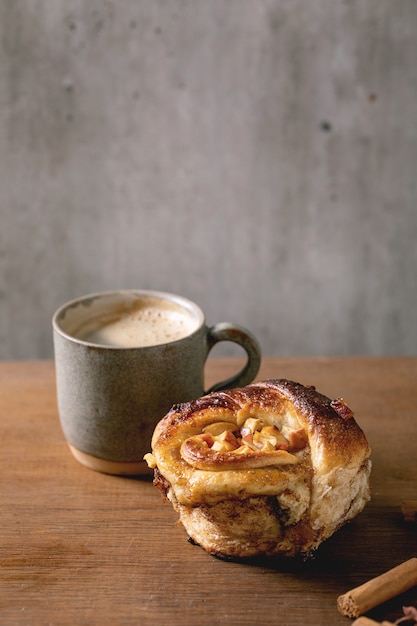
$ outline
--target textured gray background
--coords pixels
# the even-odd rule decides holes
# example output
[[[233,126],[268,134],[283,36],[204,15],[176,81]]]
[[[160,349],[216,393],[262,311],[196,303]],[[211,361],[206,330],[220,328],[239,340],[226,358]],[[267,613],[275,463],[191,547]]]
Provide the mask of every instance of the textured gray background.
[[[180,293],[197,301],[206,311],[208,323],[237,320],[259,337],[264,354],[416,354],[417,170],[417,2],[413,0],[75,0],[0,0],[0,359],[52,357],[50,318],[55,308],[68,299],[99,290],[128,287],[161,289]]]

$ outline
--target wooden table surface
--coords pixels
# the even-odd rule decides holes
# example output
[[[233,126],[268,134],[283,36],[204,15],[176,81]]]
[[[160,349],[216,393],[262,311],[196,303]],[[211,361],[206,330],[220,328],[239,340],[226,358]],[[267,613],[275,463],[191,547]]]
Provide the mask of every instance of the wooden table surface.
[[[363,513],[322,545],[313,559],[302,564],[293,560],[240,563],[220,561],[187,542],[183,529],[176,524],[177,515],[162,499],[150,479],[113,477],[94,472],[79,465],[70,454],[60,428],[56,409],[54,367],[52,362],[0,362],[0,524],[0,623],[6,625],[58,625],[69,624],[193,626],[234,625],[346,625],[352,621],[337,612],[336,596],[417,554],[417,527],[402,520],[401,503],[407,499],[417,499],[417,358],[340,358],[264,358],[258,379],[282,377],[313,385],[332,398],[342,395],[353,410],[373,449],[372,500]],[[370,613],[375,619],[400,618],[402,604],[417,604],[417,588]],[[206,367],[209,384],[232,375],[241,363],[238,359],[211,359]]]

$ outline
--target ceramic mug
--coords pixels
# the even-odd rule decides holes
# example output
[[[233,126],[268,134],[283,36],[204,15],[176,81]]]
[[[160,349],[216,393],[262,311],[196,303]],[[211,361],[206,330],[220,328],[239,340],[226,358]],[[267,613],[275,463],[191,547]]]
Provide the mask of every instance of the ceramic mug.
[[[149,471],[142,457],[149,451],[152,434],[157,423],[174,404],[194,399],[210,391],[246,385],[254,379],[259,369],[261,356],[258,341],[249,331],[235,324],[219,323],[211,327],[206,326],[204,313],[198,305],[184,297],[159,291],[121,290],[87,295],[62,305],[52,317],[58,406],[62,429],[74,457],[86,467],[111,474],[140,474]],[[204,391],[204,370],[206,359],[213,346],[220,341],[232,341],[243,347],[247,354],[247,362],[241,371],[231,378],[215,385],[209,391]]]

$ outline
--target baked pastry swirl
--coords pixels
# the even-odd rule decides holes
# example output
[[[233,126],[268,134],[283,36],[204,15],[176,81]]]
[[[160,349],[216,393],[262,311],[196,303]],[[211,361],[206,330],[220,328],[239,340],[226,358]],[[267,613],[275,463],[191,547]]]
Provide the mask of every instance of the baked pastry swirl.
[[[309,386],[281,379],[254,383],[244,388],[214,392],[196,400],[174,406],[156,427],[152,440],[152,452],[144,457],[154,470],[154,483],[172,504],[190,538],[211,554],[231,558],[240,558],[267,555],[291,556],[310,553],[339,528],[363,509],[370,496],[369,481],[371,466],[369,445],[351,410],[342,399],[332,401]]]

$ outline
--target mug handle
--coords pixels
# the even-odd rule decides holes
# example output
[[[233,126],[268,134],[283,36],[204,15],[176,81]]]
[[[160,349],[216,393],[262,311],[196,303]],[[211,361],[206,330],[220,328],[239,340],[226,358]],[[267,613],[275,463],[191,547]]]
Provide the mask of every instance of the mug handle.
[[[233,376],[212,386],[206,393],[237,387],[241,387],[246,385],[253,381],[259,370],[261,361],[261,351],[259,343],[253,334],[246,329],[238,325],[226,322],[221,322],[209,328],[207,336],[208,346],[208,353],[219,341],[228,341],[236,343],[242,347],[247,353],[247,361],[245,366],[240,372]]]

